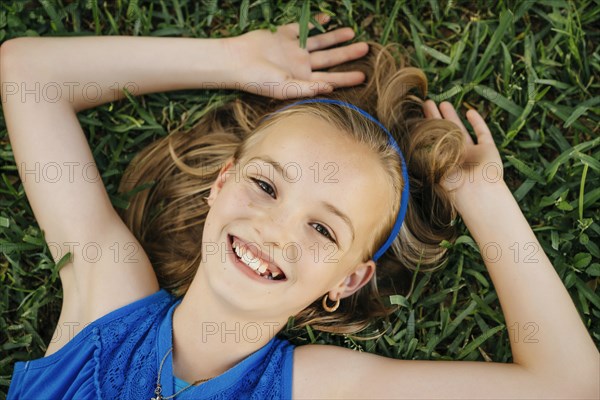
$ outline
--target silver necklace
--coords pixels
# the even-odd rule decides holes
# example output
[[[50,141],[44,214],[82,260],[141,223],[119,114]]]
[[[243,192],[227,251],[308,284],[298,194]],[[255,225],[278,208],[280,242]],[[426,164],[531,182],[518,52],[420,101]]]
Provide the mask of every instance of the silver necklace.
[[[173,347],[171,347],[164,356],[160,364],[158,373],[157,384],[155,391],[156,397],[151,398],[151,400],[164,400],[171,399],[192,386],[209,380],[213,378],[209,378],[198,380],[192,383],[171,396],[163,397],[161,393],[162,389],[160,382],[161,373],[163,365],[169,353],[172,351]]]

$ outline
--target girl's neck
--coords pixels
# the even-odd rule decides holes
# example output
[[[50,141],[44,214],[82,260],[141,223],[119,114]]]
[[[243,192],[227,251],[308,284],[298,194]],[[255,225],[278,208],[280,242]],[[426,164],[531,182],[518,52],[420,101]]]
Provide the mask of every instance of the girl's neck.
[[[244,317],[230,307],[214,297],[200,270],[197,274],[190,287],[181,302],[175,309],[173,315],[173,374],[183,380],[190,383],[200,379],[211,378],[220,375],[269,342],[281,328],[285,325],[286,321],[260,321],[256,318]]]

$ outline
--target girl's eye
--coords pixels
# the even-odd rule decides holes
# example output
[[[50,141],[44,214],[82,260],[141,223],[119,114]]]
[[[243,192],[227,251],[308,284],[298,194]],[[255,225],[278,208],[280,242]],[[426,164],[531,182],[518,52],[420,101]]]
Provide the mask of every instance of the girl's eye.
[[[316,223],[312,224],[310,224],[316,226],[316,230],[331,241],[335,243],[335,241],[330,233],[323,225]]]
[[[262,190],[271,196],[271,197],[276,198],[274,189],[271,185],[261,180],[253,178],[251,178]]]
[[[251,178],[259,187],[271,197],[276,198],[276,194],[272,186],[266,182],[255,178]],[[331,241],[335,243],[335,241],[332,236],[330,232],[323,225],[316,223],[310,225],[314,225],[317,232],[318,232]]]

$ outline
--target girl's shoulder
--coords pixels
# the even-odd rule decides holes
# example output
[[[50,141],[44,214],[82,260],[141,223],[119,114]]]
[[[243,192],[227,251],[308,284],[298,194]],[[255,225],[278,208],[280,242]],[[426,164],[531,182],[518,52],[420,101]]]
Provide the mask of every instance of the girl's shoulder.
[[[28,361],[15,362],[8,398],[59,398],[70,397],[93,398],[99,395],[99,381],[118,381],[122,379],[124,371],[118,372],[127,365],[143,363],[144,356],[150,353],[156,342],[158,327],[170,308],[178,300],[166,290],[162,289],[150,295],[113,311],[88,324],[64,346],[48,356]],[[58,334],[69,334],[65,331]]]

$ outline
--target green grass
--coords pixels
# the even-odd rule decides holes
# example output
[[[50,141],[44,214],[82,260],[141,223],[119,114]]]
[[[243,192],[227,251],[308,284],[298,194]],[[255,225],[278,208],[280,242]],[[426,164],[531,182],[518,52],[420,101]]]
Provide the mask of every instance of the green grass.
[[[0,2],[0,42],[21,36],[118,35],[212,37],[228,36],[293,21],[307,22],[309,13],[325,9],[335,15],[331,24],[354,27],[358,38],[400,43],[411,50],[414,63],[425,70],[430,80],[430,97],[437,101],[448,100],[461,109],[475,108],[486,117],[502,154],[507,182],[571,296],[596,345],[600,344],[600,297],[597,292],[600,274],[600,145],[599,46],[600,6],[594,1],[428,1],[371,2],[361,1],[314,2],[248,1],[234,2],[150,1],[74,1],[48,0],[40,2],[10,1]],[[511,361],[508,331],[515,326],[506,326],[496,294],[476,246],[462,225],[462,236],[451,246],[451,261],[443,270],[414,276],[411,296],[390,299],[403,306],[392,319],[388,334],[376,341],[356,341],[308,330],[295,342],[333,343],[397,358]],[[57,322],[61,303],[61,289],[56,266],[37,226],[18,177],[2,114],[0,114],[0,333],[0,399],[5,397],[15,361],[42,357]],[[115,207],[127,205],[115,194],[121,174],[136,151],[179,124],[190,126],[208,109],[236,96],[229,92],[180,91],[150,95],[108,104],[78,114]],[[531,249],[521,248],[520,257],[530,255]]]

